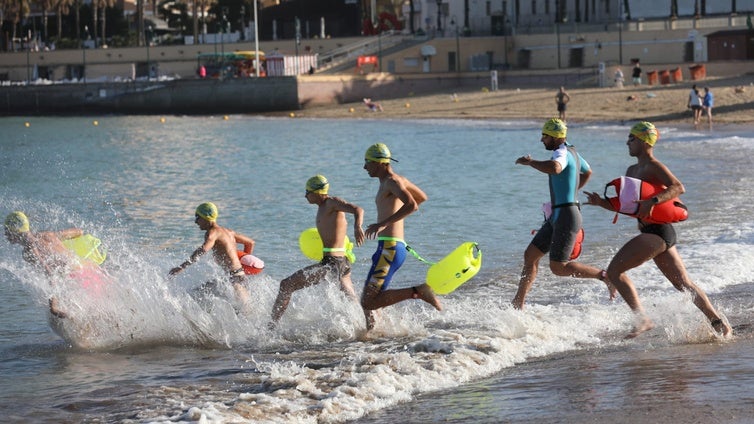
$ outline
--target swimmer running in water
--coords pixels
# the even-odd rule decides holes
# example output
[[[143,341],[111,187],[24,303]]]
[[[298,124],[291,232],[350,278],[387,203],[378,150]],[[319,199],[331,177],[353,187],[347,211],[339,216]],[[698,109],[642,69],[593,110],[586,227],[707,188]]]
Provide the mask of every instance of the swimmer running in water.
[[[428,303],[438,310],[442,310],[442,306],[433,291],[426,283],[418,286],[400,289],[387,290],[394,274],[404,262],[407,252],[404,237],[404,219],[417,210],[420,204],[427,200],[427,196],[421,189],[406,178],[396,173],[391,166],[393,159],[387,146],[380,142],[369,147],[366,152],[364,168],[371,177],[379,179],[380,184],[375,200],[377,211],[377,222],[368,226],[365,233],[367,239],[378,239],[378,248],[372,258],[372,263],[362,295],[362,305],[365,310],[374,310],[410,299],[420,299]],[[373,315],[367,317],[367,328],[372,329],[375,325]]]
[[[271,328],[279,321],[287,308],[292,296],[295,291],[320,283],[327,278],[339,282],[341,291],[345,293],[347,297],[358,303],[358,298],[355,293],[351,278],[351,265],[348,259],[344,241],[346,236],[347,228],[346,214],[352,214],[354,218],[354,236],[357,246],[361,245],[365,238],[363,228],[363,209],[338,197],[328,195],[330,185],[327,179],[321,175],[317,175],[307,180],[305,188],[305,196],[308,202],[318,206],[316,218],[316,226],[323,244],[323,258],[319,263],[307,266],[281,281],[278,294],[273,307]]]
[[[52,285],[56,279],[69,274],[82,266],[75,254],[65,247],[62,241],[82,236],[83,230],[76,228],[71,228],[59,231],[49,231],[31,232],[28,218],[22,211],[15,211],[7,216],[4,223],[4,231],[6,239],[12,244],[18,244],[22,246],[22,256],[25,261],[44,271]],[[58,300],[54,296],[49,299],[49,310],[52,315],[59,318],[67,318],[69,314],[60,309]]]
[[[244,244],[244,253],[251,254],[255,244],[254,240],[248,237],[217,224],[218,212],[216,205],[210,202],[199,204],[195,212],[195,222],[199,228],[205,232],[204,243],[192,253],[189,259],[178,266],[170,270],[169,275],[173,276],[178,274],[190,265],[194,263],[204,254],[212,251],[215,261],[227,274],[243,313],[248,314],[250,306],[250,301],[248,291],[244,285],[246,278],[243,268],[238,257],[237,244]],[[205,284],[207,286],[213,286],[216,282],[212,281]]]
[[[683,185],[668,168],[653,155],[653,148],[659,137],[659,133],[653,124],[646,122],[639,122],[631,128],[627,143],[629,155],[637,158],[637,163],[626,169],[626,175],[653,184],[665,186],[667,188],[650,199],[639,200],[638,221],[638,228],[641,234],[628,241],[614,256],[607,269],[608,277],[636,316],[636,324],[626,338],[633,338],[653,328],[654,324],[646,314],[641,303],[634,285],[626,272],[651,260],[678,291],[690,291],[694,303],[705,315],[716,332],[724,336],[730,335],[732,331],[730,325],[721,318],[702,289],[692,282],[686,270],[684,263],[675,246],[677,241],[674,227],[670,224],[653,224],[645,222],[641,219],[649,217],[654,206],[672,200],[686,191]],[[608,210],[614,210],[610,202],[598,193],[586,192],[588,199],[587,204],[596,205]]]

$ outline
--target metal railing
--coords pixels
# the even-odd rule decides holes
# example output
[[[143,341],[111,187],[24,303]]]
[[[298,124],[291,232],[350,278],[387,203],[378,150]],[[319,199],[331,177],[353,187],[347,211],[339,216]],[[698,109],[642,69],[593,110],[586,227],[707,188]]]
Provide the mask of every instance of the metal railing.
[[[318,58],[318,66],[317,71],[321,72],[354,60],[359,56],[373,54],[380,50],[384,50],[394,46],[402,42],[403,38],[400,33],[393,31],[387,31],[377,36],[373,36],[349,45],[339,47],[323,54],[320,54]]]

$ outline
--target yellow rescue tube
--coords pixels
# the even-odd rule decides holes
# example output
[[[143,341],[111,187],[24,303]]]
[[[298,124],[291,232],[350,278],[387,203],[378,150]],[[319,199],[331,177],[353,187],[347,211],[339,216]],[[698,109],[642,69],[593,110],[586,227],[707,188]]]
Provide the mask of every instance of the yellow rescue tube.
[[[302,253],[308,258],[317,261],[321,261],[323,257],[323,252],[324,246],[322,240],[316,227],[312,227],[300,233],[299,242],[299,246]],[[355,256],[353,253],[353,244],[347,235],[346,235],[344,240],[345,254],[351,263],[355,262]]]
[[[482,253],[476,242],[465,242],[448,255],[438,262],[434,264],[428,269],[426,280],[428,285],[438,294],[449,294],[478,273],[482,263]],[[475,250],[477,254],[475,257]]]
[[[67,248],[73,252],[82,259],[89,260],[99,265],[105,261],[106,257],[106,253],[100,251],[101,240],[89,234],[85,234],[75,238],[63,240],[62,242],[65,246]]]

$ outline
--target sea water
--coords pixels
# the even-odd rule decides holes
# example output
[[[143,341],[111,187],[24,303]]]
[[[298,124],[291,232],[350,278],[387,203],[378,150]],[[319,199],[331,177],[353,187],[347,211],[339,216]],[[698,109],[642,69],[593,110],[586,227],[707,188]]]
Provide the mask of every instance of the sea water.
[[[61,422],[277,422],[406,421],[503,422],[562,418],[564,411],[581,414],[600,409],[621,409],[626,397],[637,400],[647,393],[625,394],[641,369],[666,365],[646,359],[661,356],[671,363],[697,361],[706,365],[710,376],[751,372],[754,362],[750,355],[734,365],[704,359],[705,351],[751,345],[754,222],[750,183],[754,174],[754,138],[748,129],[731,128],[709,132],[660,126],[661,137],[654,152],[685,184],[690,220],[677,225],[680,252],[691,275],[739,334],[733,341],[721,342],[687,294],[676,292],[651,263],[630,272],[645,306],[657,328],[630,342],[621,338],[633,327],[632,313],[622,300],[610,301],[602,282],[552,276],[544,260],[524,312],[511,308],[526,245],[542,222],[541,204],[549,200],[546,175],[513,162],[527,153],[542,161],[550,157],[540,141],[540,122],[281,119],[237,115],[226,117],[0,118],[0,215],[23,209],[36,231],[79,227],[103,240],[109,284],[96,297],[71,281],[52,285],[22,260],[19,247],[0,240],[0,412],[8,421]],[[365,226],[375,222],[374,196],[379,183],[363,170],[363,153],[371,143],[386,142],[397,160],[393,168],[423,189],[430,199],[406,220],[406,241],[423,257],[435,262],[465,241],[477,242],[483,253],[483,268],[472,280],[442,299],[444,311],[439,313],[421,301],[407,301],[381,310],[376,330],[365,336],[362,311],[330,282],[296,292],[277,329],[267,327],[280,280],[311,263],[298,249],[298,234],[313,225],[316,209],[304,199],[306,179],[320,173],[330,180],[330,193],[365,208]],[[252,313],[239,316],[229,291],[198,301],[193,288],[222,274],[208,255],[173,279],[166,274],[201,244],[203,234],[193,222],[195,206],[208,200],[218,204],[219,223],[256,240],[254,254],[266,262],[265,272],[250,278]],[[627,155],[628,124],[572,124],[567,136],[594,170],[585,190],[599,192],[636,160]],[[623,243],[636,234],[635,221],[591,206],[583,206],[586,239],[580,261],[604,268]],[[754,392],[753,381],[710,377],[702,386],[732,401],[747,399],[731,389],[743,383],[743,393]],[[422,283],[428,266],[409,257],[391,284],[395,289]],[[362,289],[376,241],[356,248],[352,276],[357,293]],[[668,393],[662,379],[680,373],[672,368],[656,376],[645,370],[646,389],[652,397]],[[52,330],[46,308],[48,298],[55,296],[72,317]],[[710,398],[686,392],[673,399],[687,406]]]

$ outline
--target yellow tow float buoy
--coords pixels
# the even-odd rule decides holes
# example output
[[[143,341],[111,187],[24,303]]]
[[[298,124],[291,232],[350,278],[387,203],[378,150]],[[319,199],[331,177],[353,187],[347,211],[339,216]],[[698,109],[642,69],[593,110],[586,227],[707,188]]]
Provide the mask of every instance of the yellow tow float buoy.
[[[427,273],[426,280],[427,284],[438,294],[446,294],[450,293],[477,274],[482,265],[482,253],[476,242],[465,242],[444,258],[430,267]],[[475,257],[475,250],[477,254]]]
[[[323,257],[323,252],[324,246],[322,240],[316,227],[312,227],[300,233],[299,242],[299,246],[302,253],[308,258],[317,261],[321,261]],[[355,256],[353,253],[353,244],[346,234],[344,241],[344,253],[351,263],[355,262]]]
[[[106,252],[101,252],[99,248],[101,244],[101,240],[89,234],[85,234],[75,238],[63,240],[62,242],[66,248],[72,251],[82,259],[91,261],[99,265],[105,261],[106,257]]]

